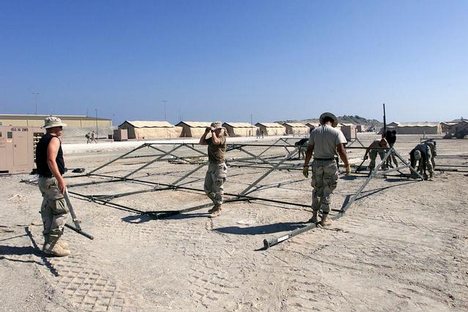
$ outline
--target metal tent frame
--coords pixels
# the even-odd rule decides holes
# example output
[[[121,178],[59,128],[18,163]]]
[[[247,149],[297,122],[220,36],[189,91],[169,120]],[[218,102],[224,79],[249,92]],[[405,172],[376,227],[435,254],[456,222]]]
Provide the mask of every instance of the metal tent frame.
[[[84,186],[119,182],[134,183],[148,187],[141,190],[110,194],[85,194],[68,190],[69,193],[87,200],[103,205],[140,214],[146,214],[155,219],[161,219],[176,215],[209,207],[211,203],[198,205],[177,210],[154,210],[148,211],[113,202],[114,199],[141,193],[169,190],[175,190],[205,193],[203,189],[188,185],[193,182],[193,175],[208,164],[207,153],[196,148],[205,146],[189,143],[144,143],[136,148],[102,165],[86,174],[74,176],[75,177],[97,178],[101,180],[67,185],[69,189]],[[294,180],[260,184],[263,181],[275,171],[282,170],[292,171],[293,170],[302,171],[302,161],[294,162],[294,158],[298,152],[298,146],[289,144],[288,139],[280,138],[272,144],[249,144],[239,143],[227,145],[226,154],[226,162],[229,167],[239,167],[260,169],[265,171],[238,193],[224,193],[227,198],[224,202],[251,201],[257,201],[268,202],[291,207],[311,208],[310,203],[305,204],[266,197],[251,195],[258,191],[273,187],[278,188],[285,185],[304,181],[304,178]],[[167,162],[177,164],[191,164],[195,167],[176,179],[167,183],[151,181],[136,177],[137,173],[157,162]],[[371,179],[378,174],[388,157],[393,154],[400,159],[404,166],[385,171],[385,174],[407,168],[416,174],[423,181],[422,176],[412,168],[393,147],[386,150],[386,155],[357,191],[333,219],[340,219],[358,198]],[[121,175],[112,175],[102,171],[120,160],[139,159],[149,158],[135,169]],[[266,249],[290,238],[315,228],[318,224],[311,224],[304,227],[299,228],[279,237],[262,241]],[[147,152],[140,156],[136,153],[144,150]],[[364,149],[364,147],[352,147],[349,149]]]

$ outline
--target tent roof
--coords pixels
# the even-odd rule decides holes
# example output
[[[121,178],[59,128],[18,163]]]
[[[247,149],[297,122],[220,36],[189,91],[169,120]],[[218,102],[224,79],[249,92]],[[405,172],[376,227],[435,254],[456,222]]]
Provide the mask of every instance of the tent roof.
[[[255,128],[255,126],[249,123],[245,122],[226,122],[222,125],[227,125],[232,127],[235,128]]]
[[[175,126],[166,121],[125,121],[122,125],[126,122],[136,128],[172,128]]]
[[[284,126],[278,123],[270,123],[264,122],[260,122],[255,125],[260,125],[271,128],[284,128]]]
[[[441,123],[439,122],[393,122],[388,125],[390,125],[394,124],[399,127],[434,127],[439,125]]]
[[[282,125],[293,127],[293,128],[295,127],[300,128],[307,127],[306,125],[302,123],[292,122],[286,122]]]
[[[187,121],[181,121],[175,126],[181,126],[185,124],[186,125],[192,128],[203,128],[210,127],[211,123],[212,122],[205,122]]]

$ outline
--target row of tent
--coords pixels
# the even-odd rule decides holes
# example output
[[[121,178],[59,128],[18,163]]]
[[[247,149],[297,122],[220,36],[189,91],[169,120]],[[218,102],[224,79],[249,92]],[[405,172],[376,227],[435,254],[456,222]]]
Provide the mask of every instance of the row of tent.
[[[128,139],[149,139],[166,138],[189,137],[201,137],[206,128],[210,126],[211,122],[186,121],[182,121],[174,125],[166,121],[126,121],[118,126],[118,130],[127,130]],[[317,126],[317,124],[287,123],[258,123],[254,125],[246,122],[225,122],[221,125],[226,128],[229,136],[234,137],[263,136],[292,135],[303,136],[309,134],[310,130]]]
[[[129,139],[138,139],[136,140],[167,138],[190,137],[200,137],[211,122],[186,121],[182,121],[174,125],[166,121],[126,121],[118,126],[117,132],[122,131],[126,132],[125,137]],[[254,125],[247,122],[224,122],[223,125],[227,130],[229,137],[241,137],[258,136],[256,137],[271,136],[289,135],[307,137],[311,130],[318,126],[318,122],[298,123],[300,122],[259,122]],[[447,133],[453,125],[467,124],[467,120],[462,119],[449,122],[429,122],[407,123],[393,122],[388,124],[386,128],[394,130],[399,134],[438,134]],[[348,140],[356,138],[357,132],[369,131],[364,126],[345,123],[340,123],[339,127]]]

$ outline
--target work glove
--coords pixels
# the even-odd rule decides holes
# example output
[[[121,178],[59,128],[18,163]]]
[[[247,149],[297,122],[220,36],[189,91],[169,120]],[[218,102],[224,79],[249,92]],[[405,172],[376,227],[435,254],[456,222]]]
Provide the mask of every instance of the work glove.
[[[303,169],[303,173],[304,177],[308,178],[309,174],[309,168],[308,166],[304,166]]]
[[[349,163],[345,168],[345,174],[348,175],[350,174],[351,170]]]

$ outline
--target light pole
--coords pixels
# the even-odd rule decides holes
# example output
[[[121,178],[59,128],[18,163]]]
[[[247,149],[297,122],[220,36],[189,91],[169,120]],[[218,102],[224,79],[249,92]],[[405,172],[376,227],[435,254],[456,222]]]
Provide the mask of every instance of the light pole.
[[[164,120],[167,121],[166,110],[166,106],[167,100],[162,100],[163,104],[164,112]]]
[[[96,128],[96,140],[98,137],[98,114],[97,110],[98,112],[97,108],[95,108]]]
[[[32,92],[33,96],[34,94],[35,102],[35,115],[37,115],[38,109],[38,98],[39,92]]]

